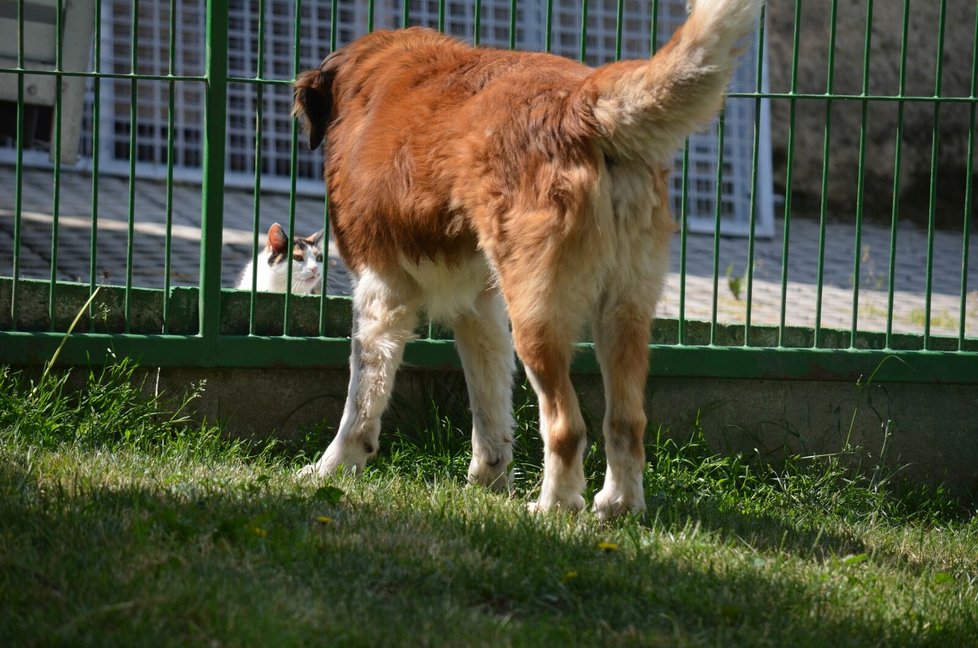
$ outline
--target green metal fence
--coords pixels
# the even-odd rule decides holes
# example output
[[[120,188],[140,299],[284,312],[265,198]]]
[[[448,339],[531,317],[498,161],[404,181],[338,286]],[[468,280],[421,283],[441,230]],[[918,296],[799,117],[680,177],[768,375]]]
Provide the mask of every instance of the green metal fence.
[[[550,50],[560,3],[414,2],[329,2],[329,31],[304,32],[303,17],[328,5],[294,0],[291,10],[291,71],[284,74],[266,73],[266,41],[272,0],[242,2],[253,22],[255,75],[233,75],[229,68],[229,3],[206,1],[203,72],[186,74],[178,69],[180,1],[130,3],[129,72],[101,69],[105,0],[94,0],[93,63],[80,72],[64,62],[64,0],[0,2],[5,39],[17,44],[13,59],[0,58],[0,77],[16,90],[8,100],[16,123],[5,141],[12,186],[0,205],[8,258],[0,258],[0,363],[39,364],[55,356],[64,364],[102,363],[112,356],[130,355],[149,366],[262,367],[275,366],[345,366],[349,351],[349,299],[341,296],[275,295],[227,289],[225,268],[228,122],[230,88],[249,86],[254,89],[251,255],[257,254],[264,202],[266,98],[287,92],[294,75],[342,44],[338,30],[342,12],[365,12],[363,30],[373,29],[379,14],[396,12],[400,26],[417,23],[412,14],[436,15],[436,27],[448,30],[456,7],[464,6],[472,32],[455,34],[479,44],[489,16],[508,20],[508,47],[520,44],[521,22],[532,12],[544,24],[542,49]],[[750,226],[743,239],[724,236],[721,192],[729,183],[728,139],[736,135],[722,115],[715,129],[714,233],[706,239],[691,232],[691,145],[679,154],[677,274],[666,301],[676,300],[674,316],[661,317],[654,332],[652,374],[697,377],[849,380],[872,374],[877,381],[978,382],[978,287],[971,255],[978,39],[978,18],[971,7],[969,52],[955,51],[957,66],[967,57],[967,87],[959,92],[945,90],[947,0],[937,3],[933,93],[908,93],[910,37],[916,28],[911,0],[904,0],[897,47],[898,87],[879,90],[872,87],[874,1],[865,0],[860,86],[854,92],[839,91],[838,70],[854,64],[837,56],[840,2],[818,3],[821,12],[828,9],[824,90],[806,89],[801,74],[807,0],[777,5],[788,21],[773,22],[771,6],[759,25],[752,71],[753,87],[733,89],[727,105],[749,105],[753,119],[742,155],[751,169]],[[138,219],[141,180],[137,169],[143,89],[156,87],[167,100],[163,186],[162,287],[145,288],[133,277],[140,246]],[[176,121],[176,100],[190,88],[202,98],[202,154],[199,184],[199,269],[194,285],[173,285],[174,194],[187,188],[174,178],[174,137],[189,127]],[[24,201],[36,190],[28,179],[33,79],[55,79],[51,108],[50,235],[46,277],[25,271],[25,233],[35,222]],[[899,319],[903,226],[901,164],[922,139],[929,150],[926,215],[919,233],[926,242],[909,274],[923,275],[923,287],[912,297],[923,306]],[[574,3],[580,59],[587,60],[596,20],[615,16],[615,58],[623,55],[623,25],[640,13],[651,52],[665,39],[660,19],[669,0]],[[846,213],[844,259],[827,254],[840,235],[834,215],[832,176],[840,111],[858,113],[856,199]],[[763,199],[766,131],[761,117],[774,108],[784,198],[775,235],[779,267],[765,266],[757,252],[763,242],[755,227]],[[108,133],[102,132],[103,88],[113,82],[115,101],[128,100],[128,167],[125,196],[106,196],[99,160]],[[87,250],[75,244],[70,254],[88,256],[88,276],[71,283],[58,274],[64,245],[80,237],[64,227],[63,182],[66,173],[90,177]],[[90,85],[88,163],[73,166],[62,161],[63,81],[81,77]],[[100,204],[125,201],[125,280],[111,287],[99,273]],[[814,278],[803,294],[813,295],[814,319],[799,325],[792,320],[796,298],[792,261],[800,227],[815,248]],[[889,187],[869,186],[867,170],[882,153],[870,136],[876,106],[895,106],[896,117],[886,152],[895,165]],[[451,341],[430,325],[406,351],[408,364],[450,368],[458,364]],[[965,142],[962,200],[950,207],[942,199],[941,145],[949,137]],[[799,210],[794,187],[800,158],[820,155],[821,181],[815,206]],[[38,6],[52,6],[53,58],[43,63],[29,57],[30,21],[45,15]],[[295,234],[300,161],[295,122],[289,134],[288,208],[281,218]],[[954,239],[955,286],[940,299],[955,306],[935,309],[935,279],[946,280],[948,236]],[[139,72],[146,39],[165,51],[168,69],[162,75]],[[865,253],[864,237],[869,227],[888,230],[885,266]],[[166,8],[165,39],[140,25],[141,5]],[[821,112],[819,152],[798,144],[808,133],[799,116],[807,111]],[[890,196],[889,223],[866,222],[870,193]],[[828,324],[827,293],[845,293],[847,325]],[[760,316],[761,271],[777,276],[765,284],[776,292],[773,318]],[[920,109],[929,110],[929,138],[907,130],[906,115]],[[950,111],[966,112],[968,128],[952,133],[942,131],[942,117]],[[764,55],[777,23],[780,42],[789,44],[790,59]],[[689,267],[694,246],[708,246],[709,270]],[[847,286],[831,285],[826,273],[842,264],[851,270]],[[582,372],[598,370],[586,342],[575,366]],[[764,80],[773,67],[789,81],[786,88],[769,89]],[[870,295],[886,301],[871,314],[883,325],[866,324]],[[326,202],[318,199],[322,226],[329,227]],[[867,288],[867,265],[879,273]],[[128,96],[119,97],[119,83],[128,84]]]

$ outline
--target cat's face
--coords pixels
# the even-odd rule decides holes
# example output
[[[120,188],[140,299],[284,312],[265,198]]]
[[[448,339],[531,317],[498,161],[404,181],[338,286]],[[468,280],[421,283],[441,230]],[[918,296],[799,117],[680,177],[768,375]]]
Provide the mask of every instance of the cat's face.
[[[321,231],[308,237],[296,240],[292,250],[292,292],[317,294],[321,292],[324,267],[323,232]]]
[[[288,249],[288,237],[281,225],[275,223],[270,228],[265,249],[258,259],[258,290],[285,292],[290,262],[292,267],[292,293],[317,294],[321,292],[324,269],[324,253],[325,241],[324,230],[304,238],[299,238],[294,241],[290,253]],[[242,286],[248,288],[251,284]]]

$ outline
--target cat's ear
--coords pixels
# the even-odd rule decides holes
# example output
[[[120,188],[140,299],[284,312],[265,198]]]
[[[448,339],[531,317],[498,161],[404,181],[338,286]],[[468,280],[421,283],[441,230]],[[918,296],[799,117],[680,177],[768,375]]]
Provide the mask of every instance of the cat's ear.
[[[321,230],[305,238],[304,241],[309,245],[315,247],[322,247],[325,230]]]
[[[286,252],[288,248],[288,236],[283,227],[279,223],[275,223],[269,228],[267,247],[272,254],[282,254]]]

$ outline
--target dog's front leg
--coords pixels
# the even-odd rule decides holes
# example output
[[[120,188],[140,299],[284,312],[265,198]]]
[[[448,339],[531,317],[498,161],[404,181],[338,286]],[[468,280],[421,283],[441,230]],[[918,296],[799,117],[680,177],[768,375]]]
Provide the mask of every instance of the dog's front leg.
[[[417,321],[418,300],[416,287],[408,281],[386,278],[367,270],[360,276],[354,289],[354,329],[351,358],[351,375],[345,408],[336,436],[318,461],[303,468],[299,475],[327,476],[343,470],[360,471],[379,449],[380,418],[388,403],[397,369],[401,362],[406,342],[413,336]]]

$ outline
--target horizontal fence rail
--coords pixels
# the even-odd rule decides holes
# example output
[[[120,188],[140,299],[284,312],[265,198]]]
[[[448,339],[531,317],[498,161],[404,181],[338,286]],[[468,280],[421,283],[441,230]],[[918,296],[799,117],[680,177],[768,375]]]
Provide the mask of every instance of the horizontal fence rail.
[[[350,278],[330,243],[320,295],[264,293],[251,277],[236,291],[245,264],[258,258],[271,223],[279,222],[295,237],[330,228],[319,153],[304,150],[291,114],[291,81],[335,49],[374,29],[426,24],[477,45],[550,51],[594,64],[654,54],[685,16],[685,0],[596,2],[438,1],[304,2],[300,0],[253,0],[233,4],[200,0],[101,0],[0,3],[5,42],[0,48],[0,102],[9,124],[0,134],[0,364],[100,363],[126,354],[149,366],[345,367],[349,356]],[[676,158],[672,197],[679,230],[652,346],[654,375],[699,377],[978,383],[978,267],[973,260],[974,163],[978,76],[978,10],[963,3],[793,1],[767,7],[717,123],[689,139]],[[459,367],[450,335],[429,323],[406,349],[406,363],[433,368]],[[598,371],[589,342],[582,342],[576,370]]]

